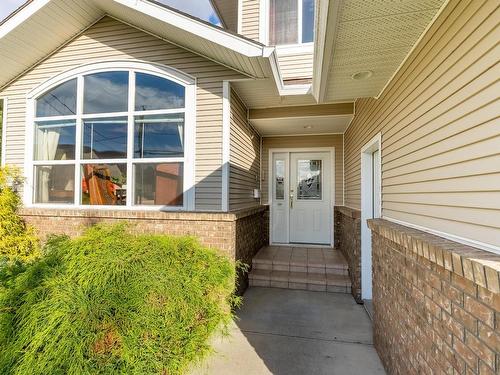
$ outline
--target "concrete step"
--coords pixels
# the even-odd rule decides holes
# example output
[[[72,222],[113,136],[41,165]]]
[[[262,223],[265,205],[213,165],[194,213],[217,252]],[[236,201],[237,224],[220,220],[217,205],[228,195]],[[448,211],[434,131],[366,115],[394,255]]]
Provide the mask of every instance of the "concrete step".
[[[351,284],[349,276],[323,272],[302,272],[260,269],[252,269],[249,275],[250,286],[272,287],[290,289],[333,292],[342,293],[351,293]]]
[[[252,269],[259,270],[281,271],[298,272],[313,273],[317,272],[322,273],[342,275],[348,275],[348,266],[347,262],[340,251],[331,249],[318,249],[310,250],[298,248],[293,249],[270,247],[262,249],[254,258],[252,262]]]

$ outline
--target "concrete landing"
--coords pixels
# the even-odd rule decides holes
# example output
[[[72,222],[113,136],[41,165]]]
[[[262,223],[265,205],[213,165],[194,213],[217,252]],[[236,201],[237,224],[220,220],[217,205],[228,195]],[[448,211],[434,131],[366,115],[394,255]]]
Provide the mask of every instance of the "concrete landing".
[[[216,339],[214,344],[217,351],[208,361],[197,368],[194,374],[241,375],[263,375],[267,374],[284,375],[315,375],[332,374],[337,375],[386,374],[373,346],[371,323],[363,307],[355,303],[352,296],[344,294],[271,288],[251,287],[244,296],[244,305],[238,313],[239,320],[232,325],[230,338]]]

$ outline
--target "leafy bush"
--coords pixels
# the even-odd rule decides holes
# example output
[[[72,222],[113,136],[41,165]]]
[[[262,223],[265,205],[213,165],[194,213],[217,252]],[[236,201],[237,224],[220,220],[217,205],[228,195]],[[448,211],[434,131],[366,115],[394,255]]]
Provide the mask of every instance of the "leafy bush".
[[[49,240],[43,257],[28,265],[14,264],[4,268],[0,275],[0,374],[181,374],[191,362],[201,359],[210,352],[209,337],[221,328],[225,328],[232,317],[232,308],[241,301],[233,295],[235,280],[235,265],[211,249],[204,248],[191,238],[178,238],[156,235],[132,235],[124,225],[115,226],[98,225],[87,230],[82,237],[72,240],[65,237],[55,237]]]
[[[33,227],[27,226],[22,218],[16,213],[21,205],[21,200],[17,193],[13,190],[11,186],[22,182],[19,171],[11,167],[0,168],[0,257],[5,257],[9,260],[13,260],[20,259],[25,261],[30,260],[40,255],[39,243],[35,235]]]

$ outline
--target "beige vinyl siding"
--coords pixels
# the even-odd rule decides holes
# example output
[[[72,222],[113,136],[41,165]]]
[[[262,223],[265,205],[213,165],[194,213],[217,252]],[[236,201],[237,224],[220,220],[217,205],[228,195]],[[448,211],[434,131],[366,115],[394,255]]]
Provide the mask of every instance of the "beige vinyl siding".
[[[295,54],[279,55],[278,53],[278,60],[280,67],[283,80],[298,79],[303,79],[312,78],[313,68],[313,52],[306,53]]]
[[[242,8],[240,12],[241,16],[241,30],[240,34],[248,38],[252,39],[256,41],[260,41],[259,21],[260,15],[260,0],[241,0],[241,8]]]
[[[230,210],[235,210],[259,205],[261,201],[253,198],[253,189],[258,189],[260,184],[260,136],[249,123],[247,119],[247,109],[245,105],[234,90],[231,90],[230,101],[230,159],[229,206]]]
[[[293,136],[281,137],[264,137],[262,140],[262,165],[261,169],[262,189],[262,203],[268,203],[269,175],[269,150],[277,148],[303,148],[326,147],[335,147],[335,153],[334,175],[335,183],[335,205],[343,205],[343,134],[333,134],[331,135]]]
[[[24,162],[25,138],[26,94],[40,84],[61,73],[83,64],[113,60],[137,60],[170,66],[193,76],[197,79],[196,167],[196,208],[204,210],[221,210],[221,193],[222,175],[221,171],[222,153],[222,81],[241,77],[239,74],[213,62],[111,18],[107,17],[91,27],[47,59],[35,67],[13,83],[0,94],[9,98],[9,107],[7,123],[6,163],[22,166]]]
[[[357,101],[355,118],[345,135],[345,197],[347,206],[360,209],[360,149],[377,133],[382,133],[382,203],[384,216],[449,234],[500,247],[500,99],[499,67],[500,47],[498,43],[500,13],[498,1],[464,1],[452,0],[416,48],[379,99],[363,99]]]

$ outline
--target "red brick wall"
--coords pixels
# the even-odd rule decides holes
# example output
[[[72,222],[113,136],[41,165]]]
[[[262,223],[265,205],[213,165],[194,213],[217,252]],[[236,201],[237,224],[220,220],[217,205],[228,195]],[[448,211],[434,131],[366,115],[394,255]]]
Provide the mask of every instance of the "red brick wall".
[[[368,222],[372,230],[374,330],[375,346],[389,374],[500,374],[500,289],[499,282],[500,256],[482,251],[383,220],[377,219]]]
[[[335,237],[335,248],[340,250],[343,254],[347,261],[349,266],[349,274],[352,286],[352,293],[357,302],[361,302],[361,211],[342,206],[335,206]]]
[[[240,260],[245,263],[251,264],[251,259],[265,243],[267,236],[264,232],[267,207],[258,207],[226,213],[212,212],[168,212],[146,211],[112,210],[86,210],[64,209],[51,210],[47,209],[22,209],[20,213],[26,221],[37,229],[39,236],[43,239],[52,234],[66,234],[70,236],[79,235],[87,227],[98,222],[114,223],[122,221],[130,222],[135,231],[143,233],[157,233],[173,235],[188,235],[197,237],[202,244],[219,250],[233,260]],[[241,284],[246,287],[246,274]]]

